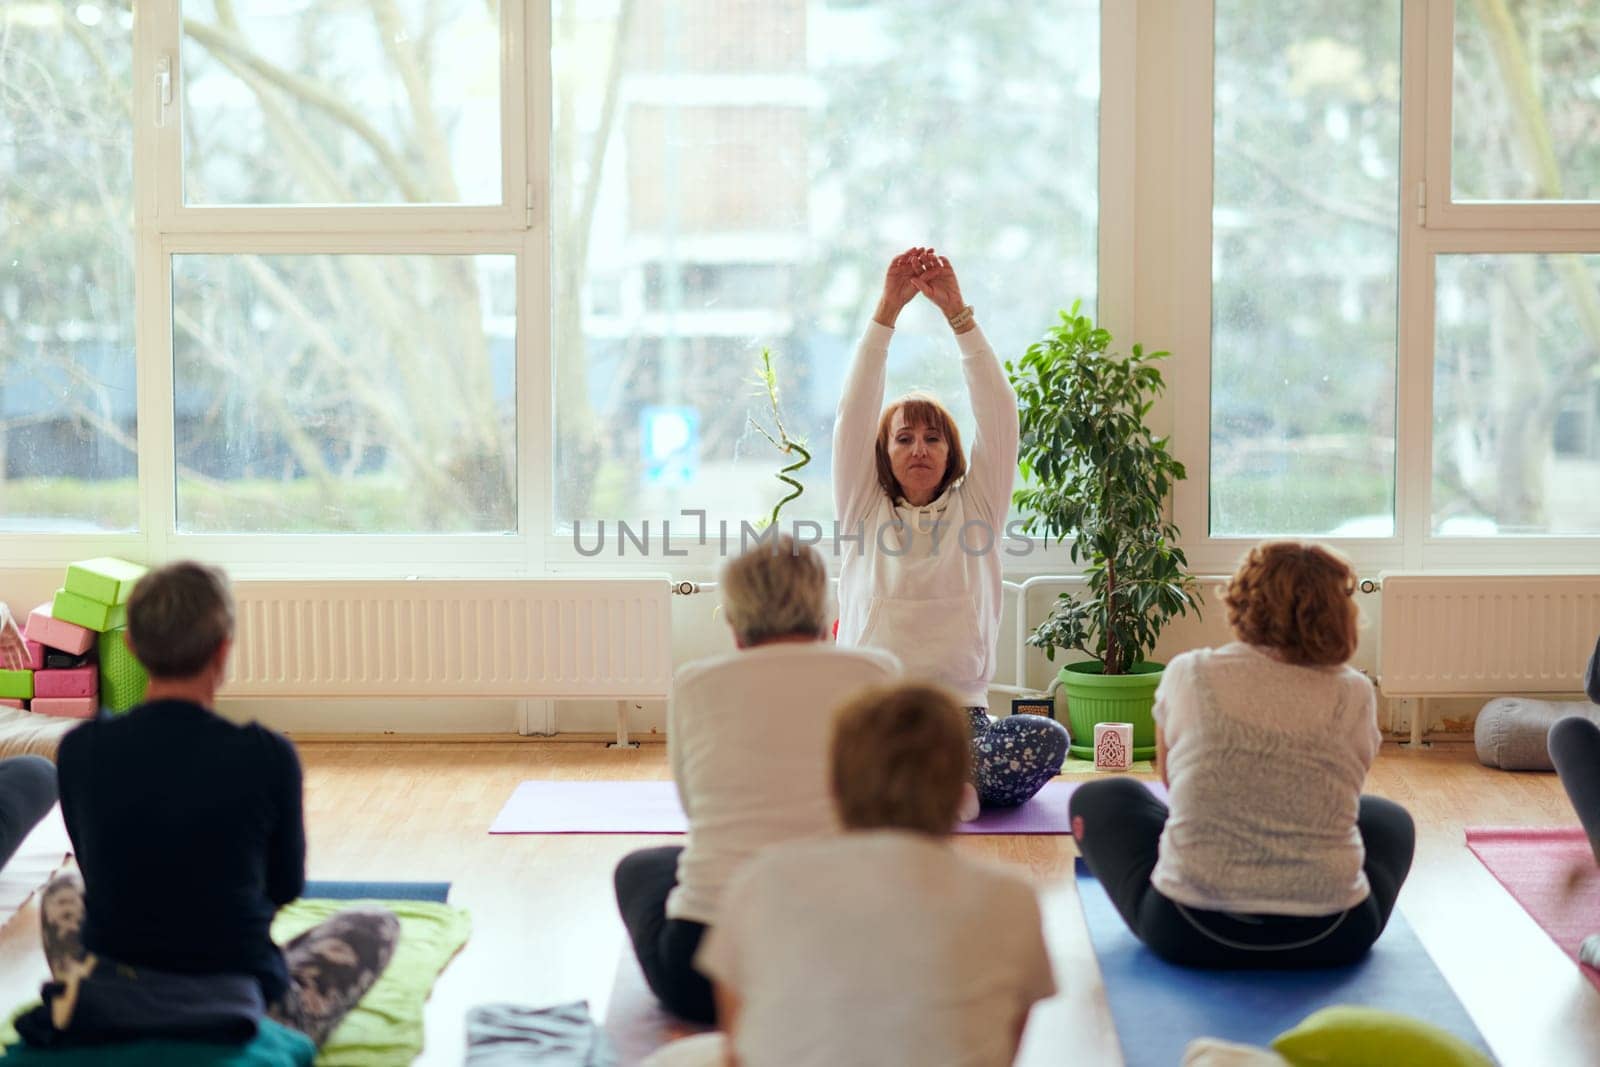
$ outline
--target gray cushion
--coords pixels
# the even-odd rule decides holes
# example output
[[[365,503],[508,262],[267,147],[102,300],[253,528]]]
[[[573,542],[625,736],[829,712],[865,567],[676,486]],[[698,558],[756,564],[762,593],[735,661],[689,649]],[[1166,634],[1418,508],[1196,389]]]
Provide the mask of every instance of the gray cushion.
[[[1600,705],[1587,702],[1555,702],[1516,697],[1499,697],[1486,703],[1476,719],[1474,733],[1477,756],[1487,766],[1510,770],[1554,770],[1548,749],[1548,734],[1554,723],[1565,716],[1580,715],[1600,724]]]

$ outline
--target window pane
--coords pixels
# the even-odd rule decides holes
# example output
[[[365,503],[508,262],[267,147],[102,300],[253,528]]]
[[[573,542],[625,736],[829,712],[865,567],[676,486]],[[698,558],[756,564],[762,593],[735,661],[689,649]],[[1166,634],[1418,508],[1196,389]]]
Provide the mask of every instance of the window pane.
[[[1351,5],[1340,0],[1218,0],[1216,6],[1215,137],[1210,522],[1212,535],[1307,534],[1390,537],[1394,530],[1395,373],[1397,326],[1400,0]]]
[[[1437,258],[1433,452],[1433,531],[1439,535],[1600,534],[1600,255],[1450,255]]]
[[[509,256],[174,255],[173,300],[177,522],[181,532],[323,532],[388,533],[505,532],[515,529],[515,259]]]
[[[185,198],[190,204],[283,204],[502,203],[499,3],[468,0],[183,0],[182,100]]]
[[[1595,57],[1600,44],[1600,4],[1592,0],[1552,3],[1482,1],[1456,3],[1454,56],[1452,182],[1456,200],[1596,200],[1600,195],[1600,74]]]
[[[13,0],[0,6],[0,484],[0,530],[120,530],[137,525],[132,195],[131,12],[93,0]]]
[[[560,0],[552,5],[555,87],[552,159],[558,520],[674,518],[680,508],[700,508],[736,524],[766,514],[785,492],[775,473],[788,462],[749,423],[753,415],[776,429],[753,383],[762,347],[776,351],[785,428],[808,442],[815,458],[799,475],[807,491],[784,517],[832,519],[829,442],[838,393],[856,341],[870,318],[889,258],[913,244],[933,244],[953,259],[967,297],[1002,358],[1017,358],[1077,298],[1092,310],[1096,294],[1099,9],[1092,0],[1009,0],[997,4],[928,4],[902,0],[776,0],[762,5],[721,0],[647,0],[619,5]],[[972,429],[956,345],[938,311],[919,299],[902,315],[890,362],[889,395],[926,386],[948,401],[969,435]]]

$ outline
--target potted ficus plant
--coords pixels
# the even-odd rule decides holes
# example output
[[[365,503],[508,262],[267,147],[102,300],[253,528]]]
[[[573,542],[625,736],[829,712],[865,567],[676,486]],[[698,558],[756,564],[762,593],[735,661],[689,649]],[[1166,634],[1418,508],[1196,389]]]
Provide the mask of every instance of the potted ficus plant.
[[[1128,355],[1111,353],[1112,335],[1080,313],[1077,303],[1007,372],[1018,395],[1020,418],[1019,466],[1025,486],[1014,494],[1014,504],[1028,531],[1071,543],[1071,559],[1083,565],[1087,589],[1062,593],[1049,614],[1027,640],[1054,661],[1056,649],[1074,650],[1091,658],[1064,666],[1059,673],[1067,698],[1073,756],[1092,759],[1095,722],[1133,722],[1135,760],[1154,756],[1153,698],[1163,666],[1147,660],[1164,626],[1174,617],[1199,609],[1195,581],[1165,510],[1167,494],[1186,470],[1144,420],[1165,384],[1156,365],[1168,352],[1146,352],[1136,343]]]

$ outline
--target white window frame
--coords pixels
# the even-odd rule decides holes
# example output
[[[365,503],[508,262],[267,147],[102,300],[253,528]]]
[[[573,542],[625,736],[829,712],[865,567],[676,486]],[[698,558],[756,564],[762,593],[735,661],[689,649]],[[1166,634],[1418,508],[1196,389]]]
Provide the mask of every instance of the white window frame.
[[[152,0],[136,5],[133,29],[134,302],[138,429],[138,529],[132,532],[51,534],[0,533],[0,555],[8,567],[55,567],[77,558],[108,554],[155,561],[191,555],[223,564],[239,577],[496,576],[539,573],[670,572],[693,579],[713,576],[722,561],[713,544],[683,557],[582,557],[553,529],[554,439],[549,191],[551,11],[541,0],[504,0],[502,7],[502,201],[499,205],[191,206],[183,203],[181,0]],[[187,534],[176,531],[171,302],[172,256],[186,254],[513,254],[516,258],[517,531],[505,535]],[[1137,322],[1136,223],[1139,196],[1140,4],[1102,1],[1098,235],[1099,317],[1120,338],[1133,338]],[[1076,571],[1064,548],[1036,539],[1034,552],[1006,568],[1019,576]],[[162,124],[156,86],[165,59],[173,97]]]
[[[1438,255],[1460,253],[1600,252],[1600,203],[1454,203],[1450,175],[1454,0],[1403,0],[1399,272],[1396,403],[1395,535],[1388,538],[1318,538],[1344,550],[1364,575],[1388,569],[1555,572],[1594,567],[1600,556],[1600,536],[1504,535],[1490,538],[1442,537],[1432,534],[1432,431],[1435,261]],[[1188,467],[1188,478],[1174,490],[1174,512],[1192,568],[1198,573],[1229,573],[1257,536],[1220,537],[1209,534],[1212,201],[1213,197],[1214,0],[1181,4],[1174,18],[1182,42],[1172,99],[1181,143],[1171,184],[1174,262],[1179,283],[1171,300],[1176,321],[1171,396],[1203,399],[1192,403],[1171,402],[1176,455]]]

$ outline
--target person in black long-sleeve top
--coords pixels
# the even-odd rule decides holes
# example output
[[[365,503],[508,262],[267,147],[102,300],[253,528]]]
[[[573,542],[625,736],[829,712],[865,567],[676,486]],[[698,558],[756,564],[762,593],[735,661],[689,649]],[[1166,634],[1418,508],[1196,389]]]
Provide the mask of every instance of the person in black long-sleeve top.
[[[212,568],[184,561],[151,572],[138,583],[128,605],[128,643],[151,676],[145,702],[123,715],[85,723],[64,737],[57,754],[61,804],[82,875],[59,878],[47,888],[42,904],[46,955],[54,975],[63,977],[88,953],[120,963],[187,975],[252,975],[258,980],[270,1014],[321,1043],[388,965],[398,934],[398,921],[384,909],[345,910],[281,949],[269,937],[276,909],[298,897],[306,883],[301,764],[290,741],[257,723],[235,724],[210,711],[231,647],[234,608],[224,575]]]

